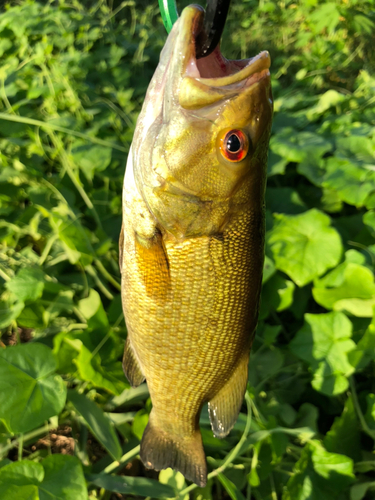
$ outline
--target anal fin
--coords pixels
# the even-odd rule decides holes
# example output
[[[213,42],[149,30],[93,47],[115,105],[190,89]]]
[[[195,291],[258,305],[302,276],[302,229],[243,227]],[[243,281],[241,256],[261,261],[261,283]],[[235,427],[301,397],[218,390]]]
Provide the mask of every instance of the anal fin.
[[[212,429],[215,436],[219,438],[223,438],[228,435],[230,431],[233,427],[238,417],[243,401],[244,396],[246,389],[248,377],[248,371],[249,353],[247,352],[241,359],[231,377],[213,398],[209,401],[208,406],[210,420]]]
[[[135,356],[133,349],[130,344],[129,338],[127,338],[125,345],[124,351],[123,362],[122,364],[124,372],[132,387],[136,387],[140,385],[145,379],[145,377],[142,372],[138,362]]]
[[[149,421],[142,437],[140,456],[145,467],[157,470],[161,470],[170,467],[182,473],[185,478],[195,483],[201,487],[205,487],[207,480],[207,465],[200,432],[198,428],[192,436],[183,436],[170,433],[165,431],[153,422],[153,410],[152,410]]]

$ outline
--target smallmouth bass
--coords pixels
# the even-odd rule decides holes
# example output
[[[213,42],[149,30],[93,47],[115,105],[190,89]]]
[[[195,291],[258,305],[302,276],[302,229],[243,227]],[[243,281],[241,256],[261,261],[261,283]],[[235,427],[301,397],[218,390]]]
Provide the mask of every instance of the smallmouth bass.
[[[120,238],[120,264],[122,271],[122,301],[128,333],[123,362],[125,374],[134,388],[146,379],[153,406],[141,443],[141,458],[146,467],[158,470],[172,467],[200,486],[206,485],[207,468],[199,425],[199,417],[203,405],[208,401],[211,426],[215,436],[224,437],[230,432],[239,414],[247,384],[249,355],[258,315],[264,255],[264,199],[268,145],[273,111],[269,69],[271,59],[266,51],[249,60],[229,61],[222,56],[218,47],[209,56],[196,60],[195,41],[202,27],[204,10],[196,4],[185,8],[169,35],[139,116],[126,168],[123,196],[123,226]]]

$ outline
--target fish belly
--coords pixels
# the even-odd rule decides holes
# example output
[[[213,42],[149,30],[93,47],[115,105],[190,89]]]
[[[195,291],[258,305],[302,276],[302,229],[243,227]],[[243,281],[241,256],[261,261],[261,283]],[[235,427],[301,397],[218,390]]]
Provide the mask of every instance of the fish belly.
[[[167,256],[168,280],[162,280],[153,260],[139,258],[138,247],[131,234],[125,234],[125,245],[123,279],[123,302],[130,343],[148,384],[153,405],[154,417],[165,431],[183,435],[190,435],[196,431],[200,410],[203,404],[211,400],[231,377],[242,357],[248,356],[257,318],[263,259],[262,214],[248,210],[239,215],[220,237],[205,236],[178,241],[164,238],[164,250]],[[154,286],[146,286],[145,275],[148,281],[156,280]]]

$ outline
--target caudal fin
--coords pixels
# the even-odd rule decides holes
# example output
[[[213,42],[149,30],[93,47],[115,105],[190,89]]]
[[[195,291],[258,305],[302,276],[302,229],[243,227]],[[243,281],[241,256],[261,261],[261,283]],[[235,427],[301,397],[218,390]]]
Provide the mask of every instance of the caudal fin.
[[[203,448],[201,435],[199,430],[192,436],[186,437],[182,437],[167,433],[152,423],[151,418],[142,437],[140,456],[143,463],[146,467],[151,469],[160,470],[170,467],[182,473],[186,478],[201,487],[205,487],[207,480],[207,467],[206,460]]]

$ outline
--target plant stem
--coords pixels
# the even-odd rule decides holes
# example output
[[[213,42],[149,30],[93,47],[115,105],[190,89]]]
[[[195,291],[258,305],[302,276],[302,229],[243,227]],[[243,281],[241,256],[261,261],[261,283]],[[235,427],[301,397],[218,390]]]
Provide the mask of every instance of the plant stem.
[[[122,456],[119,461],[115,461],[108,465],[102,472],[108,474],[112,472],[116,472],[116,470],[121,468],[125,464],[137,455],[139,454],[140,450],[140,444]]]
[[[362,428],[362,430],[366,433],[374,440],[375,440],[375,430],[370,429],[368,425],[367,424],[359,404],[356,390],[355,385],[354,378],[351,376],[349,379],[350,387],[354,406],[361,424]]]
[[[114,149],[123,152],[128,153],[128,149],[118,145],[105,140],[90,136],[86,134],[78,132],[74,130],[38,120],[30,118],[20,116],[16,115],[11,115],[6,113],[0,112],[0,120],[10,121],[14,122],[27,124],[37,126],[48,130],[52,130],[64,133],[70,136],[78,137],[86,140],[90,142]]]
[[[18,445],[19,445],[21,439],[22,439],[22,443],[30,440],[49,431],[49,426],[48,424],[38,429],[25,434],[23,434],[18,437],[12,441],[7,445],[2,447],[0,447],[0,455],[3,455]]]
[[[211,479],[215,477],[221,473],[235,460],[241,451],[241,448],[247,437],[250,430],[252,417],[251,406],[251,399],[247,391],[245,397],[248,412],[246,424],[244,432],[240,440],[223,461],[222,465],[207,475],[207,480]],[[193,484],[179,492],[179,496],[176,498],[182,498],[188,493],[199,487],[195,484]]]
[[[98,269],[101,274],[118,290],[121,291],[121,284],[116,281],[103,265],[99,259],[95,259],[94,262],[95,265]]]
[[[19,437],[18,444],[18,461],[20,461],[22,460],[23,450],[24,436],[22,433]]]

